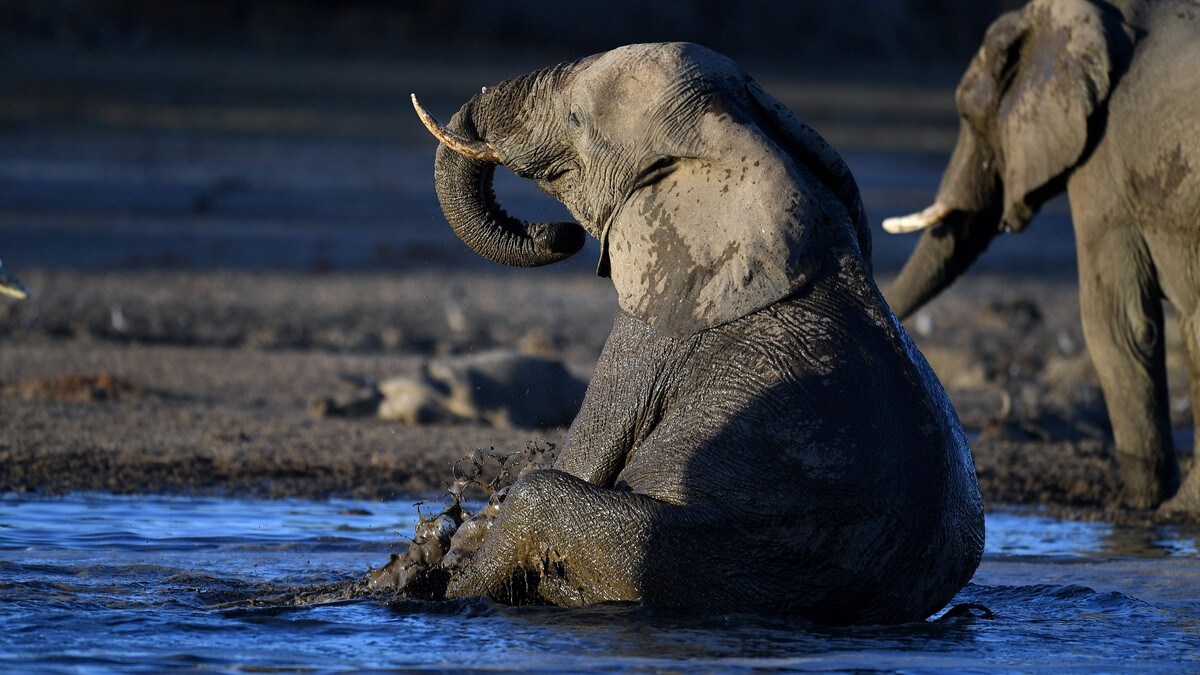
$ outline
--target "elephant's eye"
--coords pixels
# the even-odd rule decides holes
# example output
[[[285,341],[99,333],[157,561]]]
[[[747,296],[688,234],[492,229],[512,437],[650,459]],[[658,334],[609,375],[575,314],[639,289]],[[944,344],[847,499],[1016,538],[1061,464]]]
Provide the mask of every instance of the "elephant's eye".
[[[570,173],[573,167],[569,165],[563,165],[552,170],[546,175],[545,180],[552,183],[558,181],[566,175]]]
[[[572,131],[577,132],[583,128],[584,124],[584,117],[582,109],[578,103],[573,103],[570,107],[567,118],[567,121]]]
[[[557,183],[565,178],[569,180],[564,182],[570,183],[570,176],[578,167],[577,163],[569,158],[562,158],[557,161],[547,166],[542,176],[541,180],[547,183]]]

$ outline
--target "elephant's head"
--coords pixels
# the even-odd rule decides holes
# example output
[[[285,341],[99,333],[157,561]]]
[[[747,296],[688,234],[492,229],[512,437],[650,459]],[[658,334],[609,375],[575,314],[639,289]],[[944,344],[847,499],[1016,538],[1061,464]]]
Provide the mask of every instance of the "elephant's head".
[[[685,335],[746,315],[796,291],[810,277],[822,246],[847,240],[869,261],[869,240],[856,185],[840,158],[816,133],[758,87],[734,62],[693,43],[630,45],[504,82],[475,96],[443,128],[416,104],[424,122],[440,140],[435,169],[437,191],[444,213],[457,234],[479,254],[502,264],[529,266],[553,263],[581,249],[584,231],[601,240],[600,274],[612,277],[622,308],[669,334]],[[508,215],[496,201],[490,182],[496,164],[502,164],[564,203],[580,223],[531,224]]]
[[[1045,200],[1064,189],[1071,170],[1084,160],[1103,130],[1107,97],[1129,49],[1129,40],[1119,14],[1110,5],[1082,0],[1034,0],[1021,10],[1004,14],[992,24],[957,89],[956,100],[961,119],[959,137],[933,205],[917,214],[885,220],[884,229],[895,234],[924,229],[924,234],[899,276],[884,293],[897,316],[906,317],[946,287],[976,259],[998,233],[1022,231]]]

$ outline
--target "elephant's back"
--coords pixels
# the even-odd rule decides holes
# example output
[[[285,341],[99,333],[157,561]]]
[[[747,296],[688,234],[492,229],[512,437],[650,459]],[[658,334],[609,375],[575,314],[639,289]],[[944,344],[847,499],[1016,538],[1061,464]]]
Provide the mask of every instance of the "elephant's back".
[[[697,376],[680,398],[707,399],[708,406],[716,406],[726,436],[757,441],[734,456],[715,443],[705,448],[713,454],[701,457],[708,466],[723,466],[729,474],[758,474],[757,467],[773,466],[780,484],[765,488],[776,505],[803,490],[816,494],[841,491],[851,484],[871,490],[861,495],[843,494],[840,501],[848,504],[860,501],[873,510],[878,504],[923,499],[946,482],[975,476],[962,429],[939,382],[899,325],[880,325],[873,314],[857,309],[852,298],[812,296],[785,301],[713,333],[693,358],[704,363],[689,370]]]
[[[969,579],[982,551],[982,505],[965,437],[940,387],[907,338],[875,324],[868,313],[811,306],[811,302],[846,302],[845,298],[803,298],[783,302],[703,335],[691,352],[657,429],[641,446],[668,453],[688,447],[666,462],[651,455],[635,456],[621,476],[639,492],[666,489],[670,498],[698,507],[708,527],[720,530],[731,559],[758,550],[753,574],[773,581],[757,587],[775,590],[757,601],[769,607],[780,602],[826,608],[842,607],[848,614],[839,621],[915,619],[939,608]]]
[[[1118,75],[1108,104],[1105,140],[1118,144],[1122,163],[1137,169],[1140,161],[1156,162],[1161,151],[1180,152],[1182,160],[1197,159],[1194,154],[1200,150],[1200,110],[1197,106],[1200,92],[1200,4],[1170,1],[1146,4],[1141,16],[1132,17],[1133,30],[1137,33],[1127,67]]]
[[[1200,102],[1200,4],[1173,1],[1146,3],[1142,16],[1134,16],[1134,27],[1140,31],[1128,69],[1122,75],[1109,99],[1105,132],[1096,149],[1071,180],[1072,210],[1085,222],[1116,220],[1118,224],[1134,228],[1145,237],[1167,298],[1181,310],[1195,307],[1200,295],[1200,251],[1195,244],[1200,234]]]

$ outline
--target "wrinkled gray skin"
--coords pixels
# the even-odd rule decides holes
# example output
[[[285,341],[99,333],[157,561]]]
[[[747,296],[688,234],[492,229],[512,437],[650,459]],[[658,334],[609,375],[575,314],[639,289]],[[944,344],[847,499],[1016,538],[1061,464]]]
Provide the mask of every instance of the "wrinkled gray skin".
[[[453,229],[482,256],[507,264],[540,266],[578,251],[585,231],[602,242],[601,274],[611,274],[621,306],[582,406],[552,469],[531,472],[513,484],[494,518],[463,525],[451,545],[448,596],[484,595],[511,602],[581,605],[605,601],[631,601],[716,612],[756,611],[798,614],[825,623],[890,623],[922,619],[944,606],[972,575],[983,551],[983,510],[969,449],[942,387],[881,298],[869,270],[869,237],[856,185],[836,152],[731,61],[695,44],[632,45],[504,82],[472,98],[451,120],[450,129],[492,146],[505,166],[563,202],[581,224],[535,225],[500,212],[490,186],[492,166],[440,146],[435,169],[438,195]]]
[[[1200,514],[1200,471],[1193,471],[1181,489],[1170,429],[1164,353],[1162,299],[1170,300],[1179,317],[1188,356],[1195,420],[1200,415],[1200,3],[1179,1],[1106,3],[1081,0],[1035,0],[1019,11],[1003,15],[993,25],[959,85],[957,100],[963,124],[935,202],[950,210],[946,219],[927,230],[897,280],[884,292],[897,315],[904,318],[937,294],[969,266],[1001,230],[1021,231],[1044,201],[1065,188],[1069,194],[1078,249],[1082,318],[1086,340],[1103,388],[1119,453],[1125,501],[1140,508],[1152,508],[1174,495],[1161,511]]]

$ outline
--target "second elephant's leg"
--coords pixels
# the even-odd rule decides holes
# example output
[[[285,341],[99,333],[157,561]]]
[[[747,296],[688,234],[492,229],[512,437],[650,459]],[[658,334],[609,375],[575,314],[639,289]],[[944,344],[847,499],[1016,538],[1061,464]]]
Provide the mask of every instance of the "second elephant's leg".
[[[1131,231],[1124,233],[1110,230],[1095,238],[1081,237],[1079,253],[1082,322],[1087,345],[1102,386],[1113,429],[1124,487],[1122,500],[1138,508],[1153,508],[1172,495],[1178,487],[1179,475],[1172,442],[1166,379],[1161,295],[1150,256],[1138,233]]]
[[[1200,425],[1200,307],[1193,314],[1180,322],[1183,335],[1183,341],[1187,359],[1191,401],[1193,413],[1193,431]],[[1191,468],[1175,497],[1162,506],[1161,511],[1166,514],[1185,513],[1200,514],[1200,464],[1197,460],[1198,443],[1193,440],[1193,458]]]
[[[576,606],[606,601],[640,600],[645,598],[644,580],[648,570],[658,565],[656,553],[674,548],[667,540],[674,540],[690,529],[686,526],[687,510],[646,496],[620,490],[598,487],[562,471],[546,470],[529,473],[513,485],[503,505],[502,515],[493,526],[482,548],[450,582],[447,597],[487,596],[511,603],[551,603],[563,606]]]

